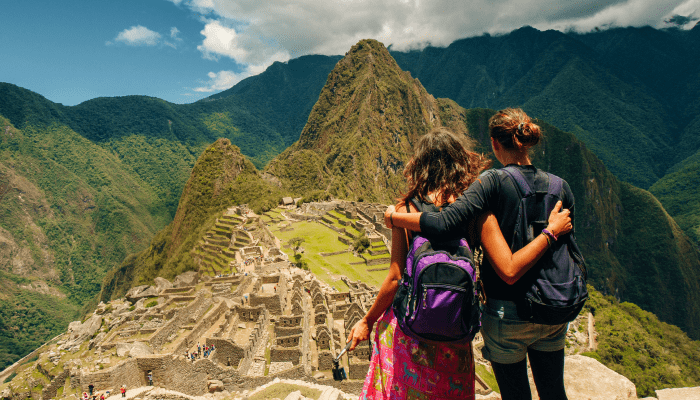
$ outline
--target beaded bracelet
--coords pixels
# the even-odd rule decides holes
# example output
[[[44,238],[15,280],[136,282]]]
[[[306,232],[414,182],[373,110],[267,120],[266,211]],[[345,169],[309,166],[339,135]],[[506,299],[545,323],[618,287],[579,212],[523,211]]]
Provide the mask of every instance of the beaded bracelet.
[[[556,241],[557,239],[557,237],[550,231],[546,229],[543,229],[542,232],[543,233],[549,237],[553,240]]]

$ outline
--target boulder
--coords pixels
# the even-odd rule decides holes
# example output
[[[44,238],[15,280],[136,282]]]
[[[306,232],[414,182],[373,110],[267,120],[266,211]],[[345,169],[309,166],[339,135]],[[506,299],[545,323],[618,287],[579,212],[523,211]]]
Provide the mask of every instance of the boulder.
[[[100,332],[95,338],[90,341],[89,346],[88,348],[91,349],[95,348],[95,346],[102,342],[103,339],[105,338],[106,334],[105,332]]]
[[[152,297],[158,297],[159,291],[155,287],[147,285],[138,286],[133,288],[129,290],[125,296],[127,300],[132,303],[136,302],[141,299]]]
[[[171,282],[164,278],[160,277],[156,277],[154,281],[156,288],[157,292],[159,293],[166,289],[172,288],[174,286]]]
[[[141,342],[135,342],[131,343],[121,343],[117,344],[116,348],[117,356],[122,357],[126,356],[135,357],[142,357],[153,354],[153,351],[150,346],[145,343]]]
[[[223,382],[219,380],[208,380],[207,383],[209,392],[213,393],[216,392],[220,392],[224,390],[225,388]]]
[[[173,282],[173,286],[177,288],[182,287],[195,286],[199,281],[199,276],[198,272],[193,271],[189,271],[179,275],[175,278]]]
[[[564,375],[566,392],[569,400],[637,400],[636,387],[628,378],[608,368],[593,358],[579,355],[565,357],[565,364]],[[530,381],[533,400],[539,399],[531,374]]]
[[[83,323],[79,321],[74,321],[69,324],[68,331],[68,339],[65,343],[61,345],[60,349],[69,349],[77,345],[78,346],[87,340],[91,339],[100,328],[102,323],[102,317],[98,315],[94,315]]]
[[[12,392],[10,388],[9,387],[5,389],[0,393],[0,399],[11,399],[12,397]]]
[[[690,387],[686,388],[664,389],[655,391],[658,398],[658,400],[695,400],[700,399],[700,387]]]
[[[304,398],[304,396],[302,396],[301,391],[297,390],[288,394],[284,399],[285,400],[303,400]]]
[[[340,400],[341,398],[341,393],[338,389],[331,387],[326,388],[321,394],[319,398],[319,400]]]

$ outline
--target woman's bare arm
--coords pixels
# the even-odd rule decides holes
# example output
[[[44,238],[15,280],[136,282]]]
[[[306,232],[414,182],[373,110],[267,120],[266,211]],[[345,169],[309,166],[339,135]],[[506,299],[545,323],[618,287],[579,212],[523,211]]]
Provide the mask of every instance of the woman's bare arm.
[[[399,280],[401,279],[405,265],[408,248],[406,230],[394,227],[392,230],[392,243],[391,262],[389,272],[382,284],[376,299],[364,318],[357,322],[348,335],[348,342],[353,340],[349,350],[353,350],[359,342],[369,339],[370,334],[376,321],[391,304],[398,287]],[[405,207],[398,208],[405,212]]]
[[[538,235],[534,240],[513,255],[501,231],[495,216],[490,212],[480,217],[477,226],[481,227],[481,242],[489,261],[500,278],[509,285],[515,284],[541,257],[549,247],[547,237],[543,234]],[[547,229],[558,237],[571,231],[572,225],[569,210],[560,211],[563,203],[559,200],[550,214]]]

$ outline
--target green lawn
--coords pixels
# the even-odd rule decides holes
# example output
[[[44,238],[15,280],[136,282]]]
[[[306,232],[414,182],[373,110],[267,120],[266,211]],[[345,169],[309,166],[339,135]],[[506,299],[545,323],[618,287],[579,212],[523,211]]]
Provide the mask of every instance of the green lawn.
[[[351,252],[329,257],[323,257],[318,253],[329,253],[344,250],[348,247],[337,240],[338,233],[318,223],[312,222],[294,222],[294,231],[282,232],[276,227],[271,227],[272,233],[278,237],[284,244],[294,237],[303,237],[306,241],[301,245],[305,250],[303,257],[308,263],[312,272],[321,280],[341,291],[349,290],[342,281],[331,279],[331,275],[337,276],[344,275],[353,280],[359,280],[379,287],[386,275],[386,271],[368,272],[365,264],[353,265],[349,263],[364,261],[360,258],[354,257]],[[292,249],[282,248],[292,260],[293,254]],[[381,265],[370,267],[378,269]]]
[[[309,398],[316,399],[320,398],[321,392],[318,390],[309,388],[304,386],[282,383],[278,383],[267,388],[249,397],[249,400],[262,400],[276,398],[283,399],[290,393],[297,391],[301,391],[302,396]]]

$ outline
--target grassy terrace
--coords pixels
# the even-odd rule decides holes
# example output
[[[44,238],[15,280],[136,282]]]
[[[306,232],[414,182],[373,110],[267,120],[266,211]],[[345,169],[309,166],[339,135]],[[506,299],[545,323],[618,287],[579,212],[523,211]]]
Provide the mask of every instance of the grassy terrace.
[[[278,220],[285,220],[285,219],[281,214],[282,209],[276,208],[263,213],[261,217],[262,220],[266,223],[270,223],[273,219]]]
[[[368,272],[366,264],[351,265],[351,263],[364,261],[360,258],[356,257],[351,253],[345,253],[335,256],[323,257],[319,253],[330,253],[345,250],[349,247],[337,241],[338,233],[318,223],[312,222],[296,222],[292,224],[294,231],[281,232],[277,226],[270,226],[271,231],[285,244],[291,239],[298,236],[303,237],[305,241],[301,246],[306,250],[302,258],[307,261],[312,272],[321,280],[341,291],[348,290],[347,286],[338,278],[343,274],[352,280],[360,280],[372,285],[379,286],[386,275],[386,271]],[[293,250],[286,248],[281,249],[293,260]]]

